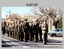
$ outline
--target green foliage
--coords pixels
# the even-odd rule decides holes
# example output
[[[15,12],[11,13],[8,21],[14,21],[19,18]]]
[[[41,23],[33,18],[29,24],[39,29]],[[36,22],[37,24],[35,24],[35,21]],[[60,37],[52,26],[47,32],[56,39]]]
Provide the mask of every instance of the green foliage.
[[[58,28],[62,29],[63,25],[62,21],[61,21],[57,24],[57,28]]]

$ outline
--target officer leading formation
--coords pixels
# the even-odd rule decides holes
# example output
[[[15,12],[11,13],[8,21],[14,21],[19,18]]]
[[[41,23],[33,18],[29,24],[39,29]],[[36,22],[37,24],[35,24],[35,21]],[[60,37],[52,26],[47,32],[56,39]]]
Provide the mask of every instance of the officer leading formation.
[[[43,22],[38,22],[38,18],[36,21],[28,21],[28,19],[24,19],[26,20],[22,20],[18,21],[20,20],[13,22],[9,22],[5,24],[2,22],[2,34],[4,35],[6,32],[9,38],[10,37],[23,41],[27,42],[30,41],[38,42],[39,41],[43,41],[43,44],[47,44],[48,39],[47,41],[47,39],[48,27],[47,21],[45,21],[42,23]]]

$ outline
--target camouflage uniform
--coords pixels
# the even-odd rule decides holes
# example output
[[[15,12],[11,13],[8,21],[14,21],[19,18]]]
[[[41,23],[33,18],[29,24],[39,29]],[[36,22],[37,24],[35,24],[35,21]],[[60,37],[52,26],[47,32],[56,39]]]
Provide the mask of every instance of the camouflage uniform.
[[[12,25],[10,26],[11,32],[11,38],[12,36],[13,26]]]
[[[7,35],[9,36],[9,31],[8,28],[9,30],[8,26],[9,28],[8,23],[5,28],[6,30]]]
[[[17,36],[18,32],[18,27],[17,20],[14,25],[14,38],[18,39],[18,34]]]
[[[23,24],[23,28],[24,36],[24,41],[26,41],[26,39],[25,34],[26,36],[25,32],[25,28],[26,22],[24,20]]]
[[[17,22],[14,22],[14,27],[13,25],[14,29],[14,34],[13,38],[17,38],[15,36],[16,28],[16,24],[15,23]]]
[[[37,32],[38,34],[37,29],[36,22],[33,28],[34,34],[34,41],[37,42]]]
[[[24,39],[26,43],[29,37],[27,36],[29,36],[28,31],[28,27],[29,29],[28,24],[27,22],[24,29]]]
[[[19,40],[23,41],[23,35],[22,28],[22,24],[20,22],[19,27]]]
[[[11,25],[9,25],[9,37],[11,37]]]
[[[16,29],[17,32],[15,32],[17,38],[19,41],[19,24],[17,24]]]
[[[42,41],[42,29],[40,24],[39,27],[39,40]]]
[[[12,26],[12,36],[14,39],[14,23]]]
[[[33,31],[32,26],[33,25],[29,24],[29,40],[32,41],[32,35]]]
[[[5,33],[5,25],[3,23],[2,28],[2,32],[4,36]]]

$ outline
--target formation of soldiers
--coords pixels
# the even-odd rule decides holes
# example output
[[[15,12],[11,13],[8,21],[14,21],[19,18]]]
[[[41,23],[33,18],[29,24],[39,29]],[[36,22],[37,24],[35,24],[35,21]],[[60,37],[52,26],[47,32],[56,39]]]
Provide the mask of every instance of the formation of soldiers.
[[[43,40],[43,43],[46,44],[47,44],[47,39],[48,25],[45,23],[43,23],[43,26],[40,22],[39,24],[38,21],[29,21],[28,23],[28,19],[23,20],[25,21],[21,20],[23,21],[16,21],[13,23],[7,23],[5,27],[6,28],[6,32],[8,36],[19,40],[27,42],[28,40],[36,42],[38,42],[38,40],[42,41]],[[43,38],[44,39],[42,39],[42,38]]]

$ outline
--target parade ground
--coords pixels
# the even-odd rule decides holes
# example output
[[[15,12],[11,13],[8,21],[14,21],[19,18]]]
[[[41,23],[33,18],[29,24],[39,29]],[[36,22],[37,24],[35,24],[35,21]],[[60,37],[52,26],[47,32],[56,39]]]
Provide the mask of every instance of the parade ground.
[[[5,35],[2,35],[2,48],[6,48],[4,47],[8,48],[12,48],[10,47],[15,48],[62,48],[63,46],[63,37],[52,37],[48,35],[48,41],[46,46],[45,44],[44,46],[43,41],[33,42],[35,41],[27,41],[29,42],[20,41],[16,39],[9,37],[8,38],[6,33]]]

